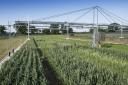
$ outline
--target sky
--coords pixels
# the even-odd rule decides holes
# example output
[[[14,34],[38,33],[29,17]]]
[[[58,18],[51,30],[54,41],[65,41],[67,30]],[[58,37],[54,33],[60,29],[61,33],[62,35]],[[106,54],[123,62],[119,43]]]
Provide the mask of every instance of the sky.
[[[15,20],[40,20],[45,17],[57,14],[66,12],[83,8],[86,8],[94,6],[99,6],[106,9],[123,18],[127,20],[128,20],[128,0],[0,0],[0,24],[7,24],[9,20],[10,24],[14,23]],[[72,21],[76,18],[82,14],[83,13],[76,13],[78,14],[73,14],[69,16],[65,16],[53,19],[47,20],[50,21]],[[87,22],[91,22],[91,13],[83,18],[83,21],[81,19],[81,22]],[[100,17],[102,22],[103,22],[102,18]]]

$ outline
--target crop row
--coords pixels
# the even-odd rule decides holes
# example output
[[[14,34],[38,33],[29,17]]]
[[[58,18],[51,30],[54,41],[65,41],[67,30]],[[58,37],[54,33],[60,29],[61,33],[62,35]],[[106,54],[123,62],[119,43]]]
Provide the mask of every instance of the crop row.
[[[39,38],[36,39],[36,40],[38,44],[42,49],[44,55],[49,61],[49,62],[53,67],[57,73],[64,83],[66,85],[128,85],[128,68],[127,57],[127,53],[123,54],[123,52],[119,52],[118,50],[112,49],[107,49],[103,48],[99,49],[94,49],[90,48],[79,42],[73,42],[68,40],[64,40],[60,38],[55,37],[57,38],[53,41],[48,35],[47,37]]]
[[[29,41],[28,40],[27,44],[22,47],[21,50],[20,50],[8,61],[3,64],[1,69],[0,70],[0,85],[46,85],[47,82],[45,77],[43,73],[44,73],[43,66],[42,68],[42,63],[40,58],[41,58],[37,50],[37,46],[36,48],[34,41],[33,43],[33,40]]]

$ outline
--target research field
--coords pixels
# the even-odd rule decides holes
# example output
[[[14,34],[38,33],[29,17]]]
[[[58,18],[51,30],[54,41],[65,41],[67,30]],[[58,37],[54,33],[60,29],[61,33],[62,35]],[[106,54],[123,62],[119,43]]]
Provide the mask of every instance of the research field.
[[[32,36],[30,41],[29,41],[8,61],[3,64],[0,70],[0,84],[3,85],[128,85],[128,57],[127,46],[116,46],[112,45],[111,47],[108,47],[108,45],[104,45],[103,47],[99,48],[91,48],[91,42],[89,38],[83,40],[75,39],[77,38],[71,39],[73,38],[66,39],[65,36],[61,35],[41,35],[39,36]]]
[[[21,50],[20,50],[15,54],[14,55],[11,59],[3,64],[0,70],[0,85],[46,85],[46,81],[47,82],[45,77],[43,73],[44,72],[41,60],[41,58],[40,54],[37,49],[36,45],[33,40],[29,41],[28,40],[27,44],[22,47]]]
[[[90,41],[86,41],[72,40],[69,39],[69,40],[64,39],[62,36],[38,36],[34,38],[36,39],[36,41],[41,49],[42,49],[43,55],[46,59],[47,58],[50,64],[59,76],[58,77],[62,80],[65,85],[127,85],[128,83],[128,55],[127,50],[125,51],[121,49],[111,48],[94,48],[96,49],[90,48]]]

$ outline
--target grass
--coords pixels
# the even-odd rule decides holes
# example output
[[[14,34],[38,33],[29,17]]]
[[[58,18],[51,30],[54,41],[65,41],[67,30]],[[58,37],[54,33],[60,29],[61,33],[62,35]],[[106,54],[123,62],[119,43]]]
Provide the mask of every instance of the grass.
[[[24,39],[25,41],[25,36],[20,36],[16,37],[8,39],[0,39],[0,60],[6,55],[7,55],[9,51],[16,48],[22,43],[23,43]]]
[[[7,63],[3,66],[3,71],[1,71],[3,76],[3,77],[0,78],[4,80],[8,83],[9,82],[5,79],[8,78],[8,76],[5,71],[8,68],[4,67],[5,66],[9,66],[10,70],[10,72],[8,69],[7,73],[9,73],[9,76],[10,77],[9,81],[12,81],[18,78],[18,82],[22,81],[22,77],[21,79],[22,75],[26,82],[28,82],[29,79],[33,78],[33,82],[37,82],[34,80],[39,78],[37,77],[38,73],[39,75],[37,67],[46,66],[46,71],[42,70],[39,70],[43,72],[41,74],[45,73],[48,69],[47,70],[48,66],[52,68],[55,73],[56,78],[60,80],[63,84],[60,85],[128,85],[128,57],[127,59],[128,52],[127,54],[128,47],[125,45],[120,45],[106,44],[100,48],[90,48],[89,43],[88,36],[86,40],[86,36],[82,41],[82,38],[66,39],[65,40],[65,36],[61,35],[44,35],[40,36],[38,35],[36,36],[32,36],[34,41],[33,45],[32,43],[32,39],[27,45],[28,49],[27,47],[26,49],[24,48],[19,51],[22,53],[18,53],[19,55],[16,54],[16,56],[12,57],[12,65],[11,63]],[[51,72],[50,74],[45,74],[44,77],[47,80],[51,78],[46,77],[48,75],[53,76]],[[46,61],[45,63],[43,63],[46,59],[48,64],[47,66],[46,65]],[[22,74],[29,75],[27,76],[23,76],[24,75]],[[11,67],[14,64],[14,68]],[[28,48],[31,48],[30,51]],[[17,66],[21,68],[17,68],[17,67]],[[17,59],[15,60],[13,60],[13,59]],[[22,38],[17,38],[20,39]],[[34,45],[35,42],[35,47]],[[39,62],[40,64],[37,63]],[[43,69],[45,68],[40,68]]]

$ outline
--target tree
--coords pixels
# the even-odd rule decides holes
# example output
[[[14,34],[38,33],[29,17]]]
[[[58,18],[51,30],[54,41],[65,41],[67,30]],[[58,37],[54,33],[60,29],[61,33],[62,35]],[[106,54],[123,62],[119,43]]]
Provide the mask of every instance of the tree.
[[[52,29],[51,32],[51,34],[59,34],[59,31],[61,30],[57,29]]]
[[[109,29],[104,29],[101,27],[99,27],[98,30],[98,32],[107,32],[108,30]],[[93,28],[91,28],[90,31],[90,33],[93,33]],[[96,27],[95,29],[97,29]]]
[[[22,34],[27,34],[27,24],[23,23],[19,23],[14,25],[15,27],[16,25],[17,33]]]
[[[5,34],[6,33],[5,30],[6,30],[5,26],[2,26],[1,24],[0,29],[0,34]]]
[[[62,32],[62,34],[66,34],[67,32],[67,30],[66,25],[65,27],[63,23],[61,26],[61,29],[60,29]],[[69,28],[69,33],[73,33],[73,29],[71,28]]]
[[[35,30],[35,26],[30,26],[31,34],[35,34],[37,30],[36,28]]]
[[[91,27],[89,31],[91,33],[93,33],[94,29],[98,29],[95,27]]]
[[[69,33],[73,33],[73,29],[71,28],[69,28]]]
[[[91,34],[92,32],[93,34],[93,29],[92,28],[89,30]]]
[[[108,32],[115,32],[120,29],[120,24],[116,23],[111,23],[108,27]]]
[[[63,24],[61,24],[61,29],[60,30],[62,34],[66,34],[67,32],[66,26]]]
[[[51,24],[50,28],[53,29],[59,29],[59,24]]]
[[[43,34],[50,34],[50,29],[44,29],[43,32]]]
[[[97,30],[100,32],[107,32],[109,30],[100,28]]]
[[[66,26],[63,24],[61,24],[61,30],[66,30]]]
[[[61,29],[62,34],[66,34],[67,32],[67,30],[65,29]]]
[[[50,33],[51,31],[51,34],[59,34],[59,24],[51,24],[50,29],[51,29]]]

